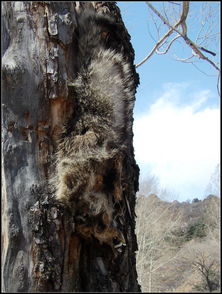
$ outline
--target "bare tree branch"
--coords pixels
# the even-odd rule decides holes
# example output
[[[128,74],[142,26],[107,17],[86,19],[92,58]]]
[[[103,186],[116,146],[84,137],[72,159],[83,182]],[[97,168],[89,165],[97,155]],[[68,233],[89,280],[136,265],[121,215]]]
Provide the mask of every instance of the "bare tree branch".
[[[166,54],[174,41],[178,38],[178,36],[173,39],[168,46],[165,51],[161,52],[158,51],[158,49],[163,43],[173,32],[177,32],[177,34],[183,38],[186,43],[192,50],[194,56],[198,57],[198,58],[206,61],[212,65],[216,70],[220,72],[220,68],[217,66],[215,62],[214,62],[202,53],[201,50],[206,52],[214,56],[217,54],[203,47],[198,46],[198,45],[191,40],[187,35],[187,28],[186,21],[189,11],[189,1],[183,1],[183,5],[182,12],[180,18],[176,23],[175,25],[171,25],[167,19],[148,1],[149,2],[146,2],[148,6],[162,21],[165,24],[170,28],[168,32],[161,38],[159,40],[150,52],[141,62],[136,65],[136,67],[138,67],[148,60],[153,54],[155,52],[159,54]],[[178,28],[180,25],[182,29],[182,31],[181,32]]]
[[[219,71],[221,71],[220,70],[216,64],[202,53],[198,48],[198,46],[191,40],[187,37],[187,27],[185,22],[189,11],[189,1],[184,1],[183,4],[183,8],[182,13],[180,18],[179,23],[177,26],[172,26],[170,24],[153,6],[150,2],[147,2],[147,4],[158,17],[168,26],[179,34],[180,34],[182,38],[183,38],[187,45],[191,47],[195,54],[200,58],[207,61],[208,62],[216,69]],[[182,34],[177,28],[177,27],[178,26],[181,25],[182,27]]]
[[[189,61],[193,58],[194,58],[194,57],[193,53],[190,57],[184,58],[180,58],[176,56],[175,58],[178,62],[179,61],[187,63],[193,63],[193,61]]]
[[[168,2],[173,4],[176,5],[180,5],[180,3],[177,3],[173,1],[168,1]]]
[[[161,38],[159,40],[150,52],[141,62],[136,65],[136,68],[140,66],[147,61],[160,46],[174,31],[181,23],[181,22],[185,20],[187,16],[186,13],[188,13],[189,8],[189,4],[187,10],[187,5],[183,4],[183,8],[184,7],[180,18],[176,23],[174,26],[170,26],[170,25],[168,21],[155,9],[151,3],[147,2],[146,2],[149,7],[161,18],[163,22],[167,24],[167,22],[169,27],[170,27],[170,30]],[[187,2],[189,1],[185,1],[183,2]]]
[[[200,72],[205,75],[209,77],[215,76],[216,75],[208,74],[200,69],[194,62],[191,62],[192,65]],[[220,74],[219,73],[219,75],[220,75]],[[220,96],[220,95],[219,94],[219,96]]]
[[[180,18],[176,24],[172,26],[168,21],[167,19],[163,17],[159,11],[148,1],[149,2],[146,2],[148,6],[163,22],[165,24],[171,29],[174,30],[179,33],[180,34],[182,33],[178,31],[177,31],[177,27],[183,23],[185,23],[189,10],[189,1],[183,1],[183,7],[182,12]],[[186,33],[186,28],[183,28],[184,34]]]
[[[169,44],[165,50],[166,51],[159,51],[157,47],[156,52],[156,53],[160,55],[162,54],[166,54],[169,50],[171,46],[175,40],[181,37],[182,36],[178,35],[176,36],[171,40]]]
[[[173,31],[171,28],[156,44],[147,56],[140,62],[136,65],[136,69],[137,68],[147,61],[153,54],[163,42],[165,40],[173,33]]]
[[[199,47],[200,49],[214,56],[216,56],[216,53],[213,52],[202,47]]]
[[[195,268],[199,271],[201,275],[205,285],[204,288],[210,291],[211,292],[217,288],[218,287],[218,283],[217,278],[216,278],[214,273],[216,273],[215,270],[215,264],[216,266],[215,260],[211,260],[210,262],[211,257],[209,256],[205,256],[203,252],[201,252],[197,259],[192,263]]]
[[[197,54],[198,57],[202,59],[207,61],[209,63],[217,70],[220,72],[220,70],[218,66],[211,60],[203,54],[202,53],[198,48],[198,46],[186,36],[183,36],[184,39],[187,45],[191,47],[193,51]]]

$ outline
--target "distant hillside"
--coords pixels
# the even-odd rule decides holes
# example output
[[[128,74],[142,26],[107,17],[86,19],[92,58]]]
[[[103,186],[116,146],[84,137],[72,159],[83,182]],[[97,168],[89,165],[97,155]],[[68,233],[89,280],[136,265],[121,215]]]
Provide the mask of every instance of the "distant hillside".
[[[137,255],[137,268],[139,279],[143,292],[204,292],[219,292],[219,269],[220,265],[219,244],[219,231],[220,215],[219,210],[220,199],[212,194],[202,201],[195,199],[191,203],[174,201],[175,202],[165,202],[153,194],[148,197],[138,196],[136,206],[137,222],[136,229],[139,249]]]

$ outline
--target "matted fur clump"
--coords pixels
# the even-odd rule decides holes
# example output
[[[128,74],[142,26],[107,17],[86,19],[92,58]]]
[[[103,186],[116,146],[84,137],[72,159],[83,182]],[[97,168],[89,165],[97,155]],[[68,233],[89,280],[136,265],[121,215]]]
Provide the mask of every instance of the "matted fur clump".
[[[72,83],[75,95],[75,116],[68,127],[65,127],[63,137],[58,145],[56,173],[56,198],[72,208],[76,221],[76,227],[84,238],[96,237],[101,242],[111,244],[114,237],[125,243],[123,235],[118,229],[114,219],[115,213],[113,208],[116,202],[122,201],[122,164],[131,138],[129,136],[132,132],[132,113],[134,104],[135,94],[132,69],[128,61],[124,57],[119,49],[115,50],[117,42],[121,42],[118,36],[118,26],[112,18],[89,11],[85,11],[79,15],[76,35],[77,49],[78,76]]]

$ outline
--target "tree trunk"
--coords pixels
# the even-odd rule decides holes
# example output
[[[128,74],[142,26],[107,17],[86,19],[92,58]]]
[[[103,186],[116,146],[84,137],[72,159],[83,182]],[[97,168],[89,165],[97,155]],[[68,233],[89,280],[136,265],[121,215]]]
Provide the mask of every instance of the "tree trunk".
[[[113,229],[121,231],[126,244],[115,246],[114,240],[101,242],[102,233],[93,233],[88,237],[81,233],[72,209],[56,200],[51,181],[56,169],[56,153],[62,128],[68,118],[75,120],[75,103],[73,87],[68,84],[77,77],[76,42],[73,37],[74,31],[78,28],[77,13],[91,7],[98,13],[111,14],[119,24],[123,51],[131,67],[133,74],[133,84],[134,90],[139,82],[133,64],[134,52],[130,43],[130,38],[122,22],[119,10],[114,2],[70,2],[28,1],[24,2],[4,1],[2,5],[3,48],[2,69],[3,161],[3,190],[2,260],[3,268],[2,279],[4,292],[117,292],[140,292],[140,287],[137,282],[135,254],[137,247],[135,232],[135,196],[138,186],[138,168],[135,162],[132,141],[132,127],[127,130],[130,141],[124,154],[110,159],[106,165],[114,166],[119,171],[113,180],[114,189],[119,196],[118,200],[112,202],[112,216],[116,216],[114,229],[109,226],[109,232]],[[132,111],[127,114],[132,126]],[[93,220],[89,227],[93,228]],[[109,180],[106,185],[110,185]]]

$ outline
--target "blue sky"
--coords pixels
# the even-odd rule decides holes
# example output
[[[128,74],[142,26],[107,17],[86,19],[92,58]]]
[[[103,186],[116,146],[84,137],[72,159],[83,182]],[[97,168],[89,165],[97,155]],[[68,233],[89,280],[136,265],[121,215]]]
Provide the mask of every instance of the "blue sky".
[[[217,90],[217,72],[205,62],[195,63],[206,75],[196,69],[193,65],[175,60],[175,54],[180,57],[187,57],[191,55],[191,50],[181,41],[175,43],[167,55],[154,55],[145,63],[136,69],[140,76],[140,84],[137,90],[134,114],[134,145],[136,159],[141,171],[141,181],[150,176],[156,176],[159,180],[160,188],[168,190],[175,200],[185,201],[196,197],[200,199],[204,198],[211,191],[206,191],[206,187],[216,166],[220,161],[220,121],[219,96]],[[150,51],[154,45],[155,29],[146,3],[135,1],[127,2],[116,2],[120,9],[124,23],[131,37],[131,41],[135,52],[135,64],[141,61]],[[194,41],[197,34],[200,30],[202,2],[191,2],[190,13],[188,20],[188,36],[192,37]],[[211,25],[213,34],[219,34],[219,2],[210,3],[214,17],[206,20],[206,24]],[[206,48],[218,54],[213,61],[219,61],[219,43],[213,37],[208,43]],[[157,8],[163,3],[160,1],[152,4]],[[208,9],[207,2],[205,2],[206,9]]]

